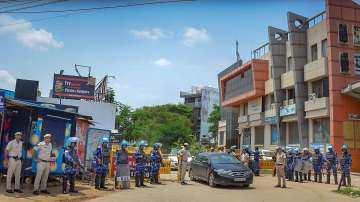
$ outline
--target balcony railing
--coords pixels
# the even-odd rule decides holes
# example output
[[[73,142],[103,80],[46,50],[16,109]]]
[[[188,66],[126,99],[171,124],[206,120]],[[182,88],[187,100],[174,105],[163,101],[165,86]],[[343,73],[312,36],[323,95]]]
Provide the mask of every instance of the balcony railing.
[[[305,111],[311,111],[315,110],[324,109],[329,107],[329,99],[330,98],[326,97],[317,98],[316,95],[312,94],[314,95],[309,95],[309,100],[305,102]]]
[[[309,63],[304,66],[304,81],[310,81],[320,79],[324,77],[328,76],[328,69],[327,58],[325,57],[321,57],[321,58],[315,61]]]
[[[258,59],[264,57],[269,51],[269,43],[265,43],[265,44],[256,49],[251,52],[251,58],[254,59]]]
[[[264,121],[264,113],[262,112],[258,113],[250,115],[249,114],[249,119],[250,123],[252,121]]]
[[[294,71],[290,70],[292,71],[289,71],[281,75],[281,88],[288,88],[294,86],[295,82],[294,77]]]
[[[269,108],[265,111],[265,117],[272,117],[276,116],[276,104],[274,103],[272,104],[271,104]]]
[[[246,116],[239,116],[238,121],[238,123],[247,123],[248,121],[248,115],[244,115]]]

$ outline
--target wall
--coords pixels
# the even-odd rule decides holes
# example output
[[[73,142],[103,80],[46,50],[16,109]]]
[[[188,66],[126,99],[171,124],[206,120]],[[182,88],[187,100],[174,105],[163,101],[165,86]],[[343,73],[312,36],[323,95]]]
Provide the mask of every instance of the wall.
[[[115,128],[115,124],[116,108],[114,104],[89,101],[77,100],[65,99],[61,99],[61,104],[67,105],[78,106],[79,108],[79,113],[85,115],[92,116],[95,125],[92,127],[96,128],[108,130],[112,130]],[[39,102],[43,102],[55,104],[60,104],[60,99],[56,98],[38,97],[37,100]]]

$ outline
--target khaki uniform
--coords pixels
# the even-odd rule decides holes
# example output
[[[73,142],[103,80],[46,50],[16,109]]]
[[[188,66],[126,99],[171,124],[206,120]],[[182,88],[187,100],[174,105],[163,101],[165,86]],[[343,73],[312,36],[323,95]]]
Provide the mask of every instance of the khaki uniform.
[[[40,190],[46,190],[47,188],[47,182],[49,174],[50,168],[50,163],[52,147],[52,144],[50,143],[47,145],[44,141],[39,143],[34,147],[34,150],[38,152],[37,167],[36,176],[34,184],[34,191],[38,191],[39,189],[40,182],[41,180],[41,185]]]
[[[14,139],[7,144],[6,149],[8,152],[8,159],[9,159],[7,172],[6,189],[8,190],[12,190],[11,185],[11,181],[14,174],[15,174],[15,190],[20,190],[20,180],[21,174],[22,160],[21,162],[22,154],[22,148],[23,142],[21,141],[18,142]]]
[[[285,174],[286,158],[286,154],[283,152],[281,152],[276,154],[276,172],[278,179],[278,186],[281,186],[281,180],[282,178],[283,186],[286,186],[285,178]]]
[[[190,156],[190,155],[189,151],[185,149],[181,149],[178,153],[178,158],[179,168],[178,172],[181,174],[179,174],[180,182],[185,182],[186,171],[187,169],[188,163],[188,159]]]

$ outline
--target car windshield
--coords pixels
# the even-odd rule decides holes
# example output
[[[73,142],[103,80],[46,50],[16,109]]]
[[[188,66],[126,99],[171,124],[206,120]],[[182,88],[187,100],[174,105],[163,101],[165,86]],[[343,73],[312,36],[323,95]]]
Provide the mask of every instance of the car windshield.
[[[241,162],[238,159],[233,156],[229,155],[225,155],[225,154],[223,155],[216,155],[210,156],[210,161],[215,164],[238,164]]]

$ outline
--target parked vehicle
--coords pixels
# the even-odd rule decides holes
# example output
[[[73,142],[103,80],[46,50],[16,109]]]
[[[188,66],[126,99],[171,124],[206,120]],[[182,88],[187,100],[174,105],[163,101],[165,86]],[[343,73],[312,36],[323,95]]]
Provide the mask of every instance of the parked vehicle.
[[[178,159],[177,154],[179,150],[175,149],[172,149],[168,157],[169,161],[170,159],[170,164],[171,170],[177,170],[178,168]],[[190,166],[190,164],[191,160],[192,162],[192,157],[189,157],[188,160],[188,170]]]
[[[242,164],[238,159],[231,155],[224,153],[201,153],[192,160],[190,165],[189,176],[191,180],[199,180],[206,181],[210,186],[214,187],[217,185],[230,185],[247,187],[253,183],[253,174],[251,170],[247,167]]]
[[[264,160],[272,160],[272,158],[275,152],[274,152],[270,150],[260,150],[261,159]]]

